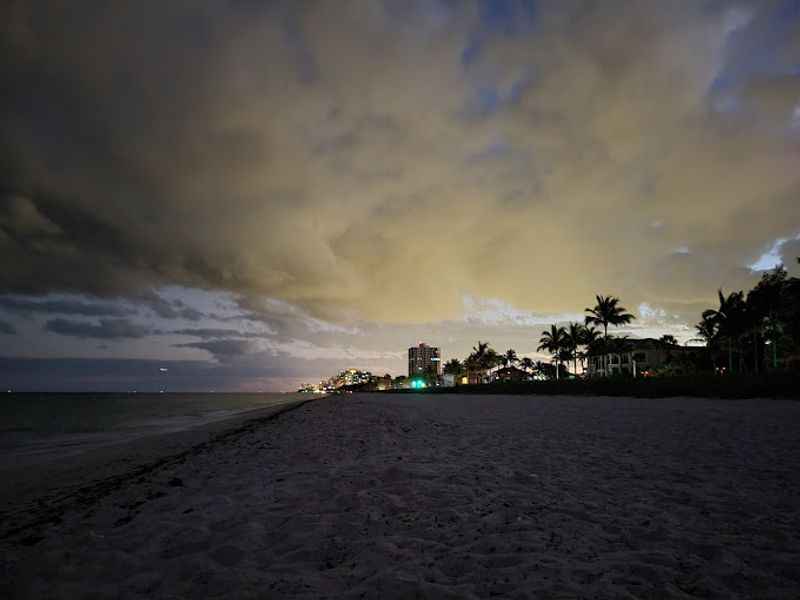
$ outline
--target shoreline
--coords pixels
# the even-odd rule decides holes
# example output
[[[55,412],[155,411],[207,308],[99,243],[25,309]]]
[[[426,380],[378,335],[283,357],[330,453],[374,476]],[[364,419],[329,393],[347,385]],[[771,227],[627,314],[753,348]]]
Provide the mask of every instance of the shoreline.
[[[51,458],[35,463],[12,466],[4,465],[0,470],[4,483],[0,488],[0,524],[0,541],[18,536],[21,532],[55,520],[76,501],[86,502],[122,485],[127,481],[189,455],[193,451],[239,433],[325,396],[317,396],[312,398],[297,398],[265,407],[245,410],[235,414],[184,429],[145,434],[95,447],[68,456]],[[35,515],[23,524],[7,527],[5,522],[18,518],[24,512],[31,512]]]
[[[274,400],[241,407],[227,405],[227,399],[233,396],[250,396],[263,399],[264,394],[194,394],[190,393],[160,394],[121,394],[117,393],[99,394],[68,394],[55,393],[51,394],[28,394],[36,398],[29,406],[37,407],[38,401],[44,401],[44,407],[38,408],[39,415],[50,408],[45,406],[50,396],[60,402],[51,418],[56,427],[51,424],[36,423],[37,415],[25,415],[26,405],[23,409],[23,419],[17,423],[4,422],[5,427],[0,433],[0,472],[23,465],[34,466],[110,446],[129,443],[141,438],[184,431],[231,419],[249,412],[283,404],[301,398],[300,393],[271,394]],[[154,412],[154,406],[144,406],[142,410],[131,406],[117,408],[112,403],[112,410],[117,414],[106,422],[79,423],[80,419],[87,417],[86,408],[79,404],[83,401],[106,397],[112,401],[120,398],[131,399],[167,400],[167,412]],[[65,412],[63,399],[73,396],[78,400],[76,423],[70,423],[72,412]],[[197,402],[199,398],[213,398],[221,395],[221,403]],[[183,405],[169,406],[176,398],[181,398]],[[13,394],[15,400],[26,394]],[[184,399],[191,400],[188,405]],[[27,422],[26,417],[34,422]]]

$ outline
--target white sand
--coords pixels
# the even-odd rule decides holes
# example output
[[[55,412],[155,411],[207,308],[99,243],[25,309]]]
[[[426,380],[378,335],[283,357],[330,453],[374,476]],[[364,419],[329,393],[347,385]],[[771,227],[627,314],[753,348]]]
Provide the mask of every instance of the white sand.
[[[82,503],[59,504],[59,523],[32,527],[0,541],[0,596],[43,598],[189,598],[212,597],[279,598],[488,598],[800,598],[800,403],[780,401],[643,400],[620,398],[394,395],[355,395],[323,399],[204,445],[131,478],[116,475],[111,484],[89,486]],[[26,517],[9,509],[0,526],[5,531]],[[49,515],[47,501],[29,514]]]

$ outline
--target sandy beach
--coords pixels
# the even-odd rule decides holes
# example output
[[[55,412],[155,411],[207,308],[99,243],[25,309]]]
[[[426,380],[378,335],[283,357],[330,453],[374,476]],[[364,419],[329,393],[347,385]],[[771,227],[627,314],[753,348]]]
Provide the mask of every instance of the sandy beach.
[[[788,401],[428,395],[355,394],[314,400],[277,415],[262,412],[214,430],[140,443],[135,459],[126,460],[124,451],[72,465],[69,470],[41,467],[7,475],[0,526],[0,596],[7,598],[491,598],[798,598],[800,588],[800,403]]]

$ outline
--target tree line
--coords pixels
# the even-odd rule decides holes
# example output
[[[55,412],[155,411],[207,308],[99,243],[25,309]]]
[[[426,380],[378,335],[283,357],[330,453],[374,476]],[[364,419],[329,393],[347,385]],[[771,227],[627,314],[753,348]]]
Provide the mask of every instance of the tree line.
[[[631,322],[635,317],[619,304],[617,297],[597,295],[595,307],[585,309],[586,315],[584,323],[572,322],[565,326],[554,324],[547,330],[542,333],[537,350],[548,352],[552,357],[552,364],[536,361],[528,357],[518,358],[516,351],[512,348],[501,354],[491,348],[488,342],[480,342],[472,348],[472,352],[463,362],[453,358],[444,365],[444,373],[457,376],[472,373],[481,377],[498,367],[519,366],[522,370],[541,377],[558,379],[564,376],[576,376],[578,372],[578,362],[583,367],[585,360],[591,355],[604,352],[620,351],[625,338],[615,338],[608,333],[609,326],[620,326]],[[571,374],[568,367],[571,363],[573,369]]]
[[[759,282],[749,292],[739,291],[726,294],[719,290],[717,307],[703,311],[701,320],[695,327],[698,337],[688,341],[703,342],[706,350],[684,356],[688,369],[698,372],[707,371],[720,374],[741,373],[759,374],[768,369],[795,368],[800,366],[800,278],[789,277],[785,268],[780,266],[763,274]],[[602,372],[607,375],[609,355],[629,351],[631,341],[625,336],[613,336],[608,329],[630,324],[635,318],[620,302],[618,297],[596,295],[594,307],[586,307],[584,323],[571,322],[564,326],[553,324],[541,334],[537,350],[549,353],[553,359],[550,364],[527,357],[519,358],[514,348],[500,354],[487,343],[480,340],[464,360],[452,359],[444,365],[444,373],[460,377],[470,374],[474,380],[483,381],[492,370],[502,367],[515,366],[538,378],[557,379],[564,377],[575,377],[585,372],[585,361],[591,356],[599,356],[602,361]],[[664,335],[657,341],[667,349],[679,346],[673,335]]]
[[[715,372],[725,373],[758,374],[768,369],[797,368],[800,350],[800,279],[790,276],[782,265],[763,274],[759,282],[746,293],[742,290],[725,294],[722,290],[718,291],[718,307],[704,310],[701,320],[696,326],[698,339],[706,345],[708,362]]]

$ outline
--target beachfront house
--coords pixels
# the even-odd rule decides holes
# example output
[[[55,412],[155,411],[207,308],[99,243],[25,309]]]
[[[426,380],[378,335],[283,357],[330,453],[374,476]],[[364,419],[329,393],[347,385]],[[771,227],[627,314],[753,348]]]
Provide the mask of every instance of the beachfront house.
[[[492,375],[492,380],[495,382],[509,383],[527,381],[531,379],[531,375],[523,370],[513,366],[509,366],[497,370]]]
[[[466,385],[477,385],[482,384],[486,382],[486,371],[482,370],[468,369],[464,375],[460,378],[459,384]]]
[[[695,351],[695,349],[665,343],[656,339],[646,338],[644,339],[614,339],[609,352],[605,353],[601,350],[591,353],[587,356],[587,367],[586,374],[590,377],[610,375],[650,376],[668,368],[679,370],[689,354]]]

